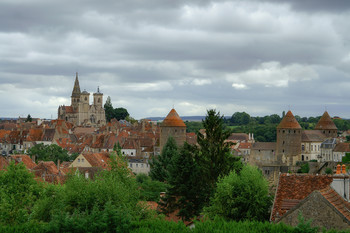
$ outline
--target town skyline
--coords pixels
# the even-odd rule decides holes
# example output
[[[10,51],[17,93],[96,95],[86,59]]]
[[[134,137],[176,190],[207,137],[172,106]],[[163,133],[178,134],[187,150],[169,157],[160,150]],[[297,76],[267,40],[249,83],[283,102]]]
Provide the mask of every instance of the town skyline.
[[[98,85],[104,96],[104,103],[109,95],[114,107],[123,107],[136,119],[165,116],[173,106],[181,116],[204,116],[207,109],[215,108],[224,116],[243,111],[253,116],[263,116],[290,110],[297,116],[321,116],[326,109],[330,115],[350,119],[350,71],[350,47],[349,42],[350,3],[346,1],[277,1],[273,0],[257,1],[252,0],[246,1],[157,1],[146,2],[134,1],[106,1],[103,5],[90,1],[72,1],[49,2],[41,0],[17,0],[0,2],[0,80],[1,103],[0,117],[26,117],[29,113],[34,117],[57,119],[57,110],[59,105],[69,105],[76,72],[78,72],[82,91],[96,92]]]

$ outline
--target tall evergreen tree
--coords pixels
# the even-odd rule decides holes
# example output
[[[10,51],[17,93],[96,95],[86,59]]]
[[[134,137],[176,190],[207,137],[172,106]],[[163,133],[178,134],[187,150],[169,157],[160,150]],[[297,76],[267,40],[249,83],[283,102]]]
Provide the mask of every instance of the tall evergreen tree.
[[[113,117],[113,113],[114,111],[111,100],[110,96],[108,96],[105,104],[104,105],[105,114],[107,122],[111,122],[110,121]]]
[[[241,162],[239,157],[234,157],[230,152],[230,145],[224,141],[229,137],[230,133],[223,130],[223,116],[220,116],[220,113],[216,113],[216,110],[212,109],[207,111],[207,117],[202,121],[205,129],[205,134],[198,132],[197,137],[198,143],[200,147],[200,155],[198,158],[198,163],[202,166],[204,179],[205,179],[208,186],[206,202],[209,202],[209,199],[215,188],[215,185],[219,177],[227,175],[232,170],[239,171],[243,166]]]
[[[157,180],[163,182],[168,180],[169,176],[169,167],[172,162],[172,158],[176,156],[178,153],[178,148],[175,139],[171,137],[169,137],[161,153],[158,157],[152,157],[154,158],[150,161],[151,169],[149,175],[153,180]]]
[[[30,114],[29,113],[25,121],[26,122],[32,122],[32,118]]]
[[[185,144],[181,151],[174,156],[172,163],[169,168],[169,178],[168,182],[170,186],[167,190],[166,195],[160,203],[162,211],[166,213],[172,212],[175,210],[179,210],[178,215],[184,220],[189,221],[194,217],[199,215],[204,203],[204,193],[203,186],[201,182],[202,173],[200,167],[195,160],[196,156],[198,152],[197,148],[186,143]]]

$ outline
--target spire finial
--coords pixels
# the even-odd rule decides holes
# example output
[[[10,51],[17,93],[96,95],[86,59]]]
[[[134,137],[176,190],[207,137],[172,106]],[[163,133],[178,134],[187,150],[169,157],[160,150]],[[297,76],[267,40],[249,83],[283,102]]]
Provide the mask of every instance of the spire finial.
[[[98,85],[97,92],[98,93],[100,93],[99,87]]]
[[[76,78],[78,78],[78,72],[76,72]]]

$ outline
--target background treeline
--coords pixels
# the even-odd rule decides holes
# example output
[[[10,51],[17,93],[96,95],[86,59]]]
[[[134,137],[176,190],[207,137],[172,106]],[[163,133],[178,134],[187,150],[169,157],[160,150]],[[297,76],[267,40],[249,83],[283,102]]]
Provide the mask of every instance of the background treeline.
[[[272,142],[276,141],[276,126],[280,123],[285,113],[284,111],[281,115],[275,114],[269,115],[262,117],[254,117],[245,112],[236,112],[230,117],[224,117],[224,128],[232,133],[253,133],[255,141],[264,142]],[[295,114],[295,117],[303,129],[307,130],[311,130],[315,127],[321,116],[313,117],[301,117]],[[337,127],[339,131],[346,131],[350,129],[350,120],[344,119],[333,119],[333,121]],[[203,128],[202,122],[196,122],[186,121],[185,123],[187,127],[187,132],[197,132]]]

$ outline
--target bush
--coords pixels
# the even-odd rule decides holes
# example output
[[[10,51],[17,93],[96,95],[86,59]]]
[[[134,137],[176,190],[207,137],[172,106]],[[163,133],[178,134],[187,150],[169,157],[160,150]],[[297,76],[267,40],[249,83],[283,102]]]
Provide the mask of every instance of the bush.
[[[216,191],[213,198],[211,199],[210,206],[204,209],[204,212],[211,218],[218,216],[222,217],[228,220],[234,220],[238,221],[243,220],[255,220],[262,221],[268,219],[270,206],[272,200],[268,193],[268,184],[258,168],[249,165],[245,165],[239,174],[232,172],[227,176],[219,180]]]

